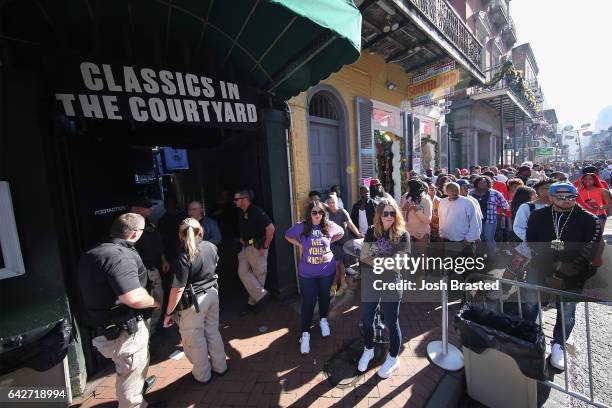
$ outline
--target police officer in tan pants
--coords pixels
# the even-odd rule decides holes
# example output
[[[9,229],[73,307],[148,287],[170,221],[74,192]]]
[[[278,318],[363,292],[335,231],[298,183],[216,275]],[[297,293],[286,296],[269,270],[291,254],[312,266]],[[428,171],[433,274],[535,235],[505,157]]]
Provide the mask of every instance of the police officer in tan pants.
[[[212,374],[223,375],[227,370],[226,356],[223,343],[219,329],[219,301],[217,281],[215,270],[218,260],[217,249],[215,245],[210,242],[203,240],[204,232],[198,221],[193,218],[187,218],[180,223],[179,230],[179,237],[183,245],[183,249],[180,254],[173,270],[172,286],[163,327],[169,327],[177,320],[184,350],[187,357],[193,365],[192,373],[194,381],[201,384],[207,384],[212,378]]]
[[[82,255],[78,267],[79,286],[84,308],[83,322],[93,333],[92,343],[103,356],[114,361],[116,369],[116,393],[120,408],[131,408],[153,406],[165,406],[165,402],[151,403],[147,404],[143,397],[145,381],[149,360],[149,332],[145,322],[152,309],[159,308],[159,303],[146,291],[147,279],[147,271],[133,244],[140,239],[145,227],[145,220],[140,214],[128,213],[117,218],[112,225],[110,233],[111,241],[103,243]]]
[[[255,310],[256,306],[268,295],[265,285],[267,270],[267,259],[269,246],[274,236],[275,228],[267,214],[260,208],[251,204],[250,191],[242,190],[235,193],[234,200],[236,207],[240,209],[239,223],[241,250],[238,256],[238,274],[249,295],[248,303],[241,310],[241,315],[245,315]]]

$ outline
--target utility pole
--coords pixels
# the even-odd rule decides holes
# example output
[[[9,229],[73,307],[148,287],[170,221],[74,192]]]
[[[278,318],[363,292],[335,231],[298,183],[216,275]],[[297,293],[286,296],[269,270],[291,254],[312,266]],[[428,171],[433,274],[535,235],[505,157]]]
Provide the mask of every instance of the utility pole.
[[[501,147],[500,152],[501,150],[501,167],[505,166],[504,165],[504,141],[505,143],[504,136],[504,113],[503,100],[503,96],[499,95],[500,109],[500,131]]]

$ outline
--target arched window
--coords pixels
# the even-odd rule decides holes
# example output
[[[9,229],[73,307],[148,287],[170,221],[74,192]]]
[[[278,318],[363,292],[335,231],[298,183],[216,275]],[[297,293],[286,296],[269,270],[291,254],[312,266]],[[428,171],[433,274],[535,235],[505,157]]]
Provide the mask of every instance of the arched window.
[[[309,115],[332,120],[339,121],[339,115],[335,105],[332,101],[330,96],[323,92],[317,92],[311,99],[309,107]]]

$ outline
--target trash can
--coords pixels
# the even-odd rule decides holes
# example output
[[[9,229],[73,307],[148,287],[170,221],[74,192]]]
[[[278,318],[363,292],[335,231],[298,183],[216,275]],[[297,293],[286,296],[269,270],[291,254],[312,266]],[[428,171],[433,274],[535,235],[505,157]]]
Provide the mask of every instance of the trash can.
[[[537,407],[537,388],[538,380],[547,380],[547,374],[545,354],[546,349],[544,334],[540,326],[532,322],[482,309],[466,303],[455,318],[455,328],[459,335],[463,349],[467,390],[470,397],[489,407],[504,408]]]

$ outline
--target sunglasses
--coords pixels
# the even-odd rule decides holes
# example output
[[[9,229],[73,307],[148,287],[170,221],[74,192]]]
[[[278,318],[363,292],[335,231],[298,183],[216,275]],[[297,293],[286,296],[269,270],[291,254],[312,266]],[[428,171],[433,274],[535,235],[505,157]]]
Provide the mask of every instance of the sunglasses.
[[[237,197],[232,200],[235,202],[236,202],[240,200],[241,199],[248,198],[245,196],[241,196],[243,197]]]
[[[382,217],[394,217],[396,216],[396,212],[394,211],[383,211],[382,213]]]
[[[312,210],[311,215],[314,216],[321,215],[322,217],[325,213],[326,212],[322,210],[320,211],[315,211],[317,210],[313,211]]]
[[[575,201],[577,197],[577,195],[573,194],[569,194],[565,195],[553,195],[554,198],[561,201]]]

